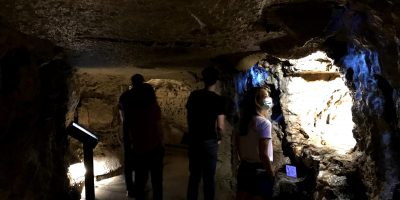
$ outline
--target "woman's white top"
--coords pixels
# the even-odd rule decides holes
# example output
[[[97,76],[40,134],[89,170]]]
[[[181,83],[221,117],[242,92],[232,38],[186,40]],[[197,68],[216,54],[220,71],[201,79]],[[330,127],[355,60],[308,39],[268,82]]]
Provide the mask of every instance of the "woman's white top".
[[[271,122],[265,118],[257,115],[258,116],[254,116],[248,128],[248,134],[244,136],[240,136],[239,141],[240,143],[239,148],[241,159],[251,163],[257,163],[261,162],[259,155],[259,140],[265,138],[269,138],[268,143],[267,154],[271,162],[273,161],[273,152],[272,139],[271,126]]]

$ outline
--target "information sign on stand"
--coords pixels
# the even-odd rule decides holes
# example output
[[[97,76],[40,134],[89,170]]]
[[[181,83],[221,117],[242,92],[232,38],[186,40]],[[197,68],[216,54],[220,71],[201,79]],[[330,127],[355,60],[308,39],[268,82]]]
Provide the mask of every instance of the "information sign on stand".
[[[95,200],[94,182],[93,163],[93,150],[97,144],[98,142],[98,137],[94,134],[80,125],[74,122],[73,122],[71,126],[68,127],[68,133],[74,138],[83,143],[84,153],[84,164],[86,169],[85,178],[85,196],[86,200]]]

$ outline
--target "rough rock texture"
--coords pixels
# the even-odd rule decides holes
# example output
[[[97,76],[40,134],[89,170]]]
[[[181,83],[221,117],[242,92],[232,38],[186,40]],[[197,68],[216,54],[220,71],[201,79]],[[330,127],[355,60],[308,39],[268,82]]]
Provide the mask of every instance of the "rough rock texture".
[[[164,131],[165,136],[164,140],[166,144],[172,144],[179,145],[181,142],[183,136],[183,132],[187,131],[186,116],[186,110],[185,106],[188,98],[191,91],[191,86],[183,83],[183,82],[171,79],[151,79],[148,83],[152,85],[155,89],[159,104],[161,108],[163,121]]]
[[[2,154],[0,161],[0,199],[69,199],[69,182],[67,177],[64,157],[67,147],[67,135],[65,128],[68,105],[68,99],[71,94],[69,90],[70,86],[67,81],[71,79],[72,69],[65,61],[59,48],[57,48],[48,41],[32,38],[7,28],[0,26],[0,117],[0,150]]]
[[[398,104],[398,97],[396,91],[399,86],[399,41],[398,36],[399,28],[398,24],[399,6],[398,2],[384,2],[380,3],[374,2],[363,1],[356,3],[349,4],[349,9],[345,14],[344,28],[351,31],[349,39],[350,43],[360,46],[358,53],[363,52],[362,48],[372,50],[370,54],[366,54],[365,60],[370,68],[365,72],[366,77],[362,77],[362,73],[357,74],[357,70],[351,77],[351,70],[346,73],[348,84],[353,93],[352,95],[355,100],[353,108],[353,120],[356,125],[354,131],[354,135],[357,141],[357,149],[364,153],[359,159],[360,167],[360,174],[367,191],[368,198],[387,199],[393,199],[395,187],[399,184],[399,163],[398,148],[399,136],[398,115],[399,111]],[[374,64],[375,60],[372,56],[375,50],[379,58],[379,64]],[[370,81],[370,85],[364,85],[361,87],[357,87],[358,83],[366,80]],[[337,38],[344,34],[335,34]],[[380,67],[380,71],[376,71],[376,66]],[[345,60],[342,64],[346,66]]]
[[[206,1],[169,1],[165,2],[136,0],[132,1],[121,0],[113,1],[72,1],[50,0],[17,1],[1,0],[0,20],[27,34],[49,39],[57,44],[70,50],[70,60],[79,65],[109,66],[113,64],[142,64],[202,60],[206,60],[217,55],[263,50],[273,54],[288,57],[298,57],[322,48],[334,48],[340,50],[350,42],[356,42],[361,45],[377,48],[382,58],[382,63],[388,67],[383,73],[390,79],[394,79],[398,73],[398,39],[399,5],[398,1],[383,0],[378,2],[366,0],[357,1],[345,0],[338,1],[326,0],[315,1],[299,0],[260,0],[252,1],[248,0],[236,1],[232,0]]]
[[[240,51],[258,50],[258,43],[271,35],[264,31],[258,21],[265,1],[259,0],[252,0],[232,1],[228,0],[218,1],[209,0],[200,2],[196,1],[134,1],[121,0],[117,1],[66,1],[58,0],[36,1],[15,1],[1,0],[2,5],[0,17],[16,26],[21,31],[28,34],[52,39],[55,43],[72,50],[72,54],[76,56],[71,60],[80,65],[103,65],[115,63],[142,63],[185,60],[212,57],[218,53],[228,53]]]
[[[349,89],[345,84],[344,76],[339,74],[339,69],[327,55],[321,52],[317,52],[307,57],[298,59],[279,59],[267,55],[259,61],[258,66],[268,69],[268,78],[265,83],[271,88],[271,96],[274,100],[275,104],[273,108],[272,117],[274,128],[274,167],[280,172],[285,172],[285,165],[290,164],[297,167],[297,178],[290,178],[280,173],[277,174],[274,197],[278,199],[289,199],[293,198],[302,199],[355,199],[362,198],[365,189],[359,192],[350,192],[352,187],[363,188],[361,181],[356,182],[357,164],[351,162],[359,157],[360,153],[351,153],[356,144],[352,131],[353,127],[351,110],[352,102]]]
[[[319,57],[295,60],[276,59],[268,55],[260,64],[268,69],[270,75],[267,84],[279,91],[279,103],[284,121],[279,122],[282,128],[280,137],[283,145],[284,154],[290,157],[292,163],[298,167],[299,180],[285,181],[280,180],[285,178],[278,175],[276,198],[283,199],[291,197],[306,199],[366,199],[392,199],[398,186],[398,149],[392,144],[398,141],[397,122],[393,106],[392,98],[396,98],[395,93],[389,83],[378,75],[370,76],[377,72],[372,70],[375,66],[374,56],[368,55],[357,61],[363,63],[371,69],[362,75],[350,76],[348,67],[345,75],[346,56],[338,69],[330,58]],[[366,80],[370,81],[370,86],[361,85]],[[359,73],[354,67],[354,74]],[[357,67],[364,67],[358,63]],[[320,63],[315,66],[313,62]],[[350,55],[354,58],[358,55]],[[301,62],[306,60],[306,64]]]

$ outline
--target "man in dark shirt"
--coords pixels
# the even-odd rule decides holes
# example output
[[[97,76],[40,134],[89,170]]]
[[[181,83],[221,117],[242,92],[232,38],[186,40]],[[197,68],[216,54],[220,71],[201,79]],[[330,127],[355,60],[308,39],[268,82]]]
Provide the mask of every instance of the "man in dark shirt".
[[[224,128],[225,113],[224,110],[224,102],[221,96],[215,93],[219,74],[215,68],[211,67],[207,67],[202,72],[205,88],[199,90],[193,91],[190,95],[186,105],[187,111],[187,116],[189,132],[189,169],[190,173],[187,194],[187,200],[196,200],[198,197],[198,190],[201,179],[203,177],[204,199],[209,200],[214,200],[215,196],[215,176],[217,159],[218,145],[220,142],[222,132]]]

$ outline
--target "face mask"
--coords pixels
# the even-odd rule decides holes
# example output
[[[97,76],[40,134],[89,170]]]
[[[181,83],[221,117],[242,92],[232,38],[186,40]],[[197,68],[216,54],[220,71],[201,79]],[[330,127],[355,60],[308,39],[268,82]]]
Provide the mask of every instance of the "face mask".
[[[263,102],[263,107],[267,109],[274,107],[273,106],[273,101],[271,97],[268,97],[264,99]]]

